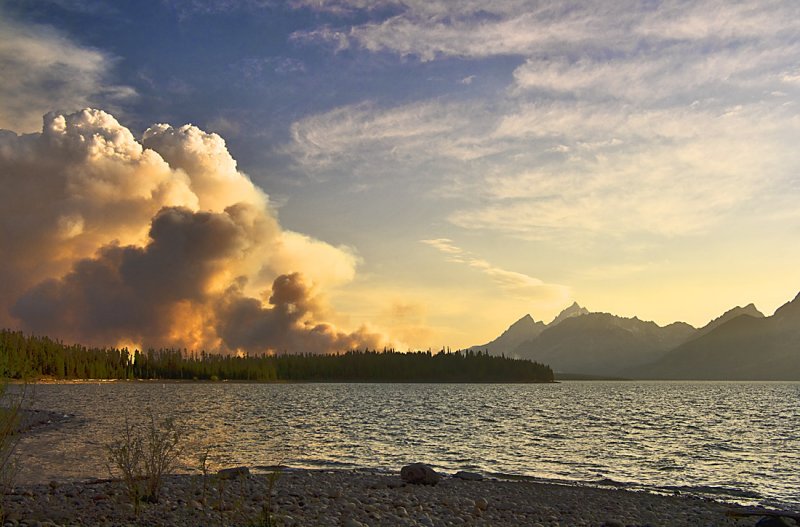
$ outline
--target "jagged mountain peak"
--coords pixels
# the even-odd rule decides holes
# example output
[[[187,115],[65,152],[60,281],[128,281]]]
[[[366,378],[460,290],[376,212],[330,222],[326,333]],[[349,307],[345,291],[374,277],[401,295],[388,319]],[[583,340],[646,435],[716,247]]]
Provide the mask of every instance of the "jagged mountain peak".
[[[509,352],[518,346],[521,342],[537,337],[545,327],[544,323],[540,321],[536,322],[530,314],[526,314],[506,329],[499,337],[492,341],[482,345],[472,347],[471,349],[478,350],[487,350],[491,353],[497,354]]]
[[[732,315],[738,316],[744,314],[752,316],[756,318],[763,318],[765,315],[757,309],[753,303],[750,303],[743,307],[737,306],[729,310],[723,314],[721,318]]]
[[[518,320],[511,325],[509,329],[516,326],[521,325],[528,325],[535,324],[536,322],[530,314],[526,314]]]
[[[526,339],[531,337],[527,334],[532,331],[538,334],[537,328],[543,327],[544,326],[543,322],[536,322],[530,314],[526,314],[510,326],[502,335],[517,334],[525,334]]]
[[[705,334],[733,319],[743,315],[747,315],[756,318],[763,318],[766,316],[759,311],[752,302],[744,307],[737,306],[727,311],[717,318],[710,321],[707,325],[700,329],[700,334]]]
[[[591,313],[585,308],[580,306],[577,302],[573,302],[570,306],[561,311],[548,326],[551,327],[556,325],[566,319],[583,315]]]

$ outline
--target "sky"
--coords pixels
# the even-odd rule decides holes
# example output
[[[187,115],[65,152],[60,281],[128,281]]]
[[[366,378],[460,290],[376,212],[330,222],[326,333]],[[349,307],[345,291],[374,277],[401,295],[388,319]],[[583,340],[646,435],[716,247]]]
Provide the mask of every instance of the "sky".
[[[401,349],[457,348],[489,342],[525,313],[547,323],[574,300],[589,309],[666,324],[680,320],[700,327],[732,307],[752,302],[767,315],[800,292],[800,32],[800,3],[789,1],[608,1],[272,0],[0,0],[0,130],[0,285],[0,325],[101,345],[171,345],[227,351],[330,351],[359,346],[395,346]]]

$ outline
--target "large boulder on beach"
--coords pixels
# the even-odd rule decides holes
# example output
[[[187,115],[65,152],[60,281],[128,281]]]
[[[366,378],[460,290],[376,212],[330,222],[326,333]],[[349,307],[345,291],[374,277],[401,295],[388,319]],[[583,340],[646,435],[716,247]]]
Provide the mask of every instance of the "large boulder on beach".
[[[414,463],[402,467],[400,474],[401,475],[401,479],[407,483],[413,484],[436,485],[441,478],[442,477],[428,465],[421,463]]]

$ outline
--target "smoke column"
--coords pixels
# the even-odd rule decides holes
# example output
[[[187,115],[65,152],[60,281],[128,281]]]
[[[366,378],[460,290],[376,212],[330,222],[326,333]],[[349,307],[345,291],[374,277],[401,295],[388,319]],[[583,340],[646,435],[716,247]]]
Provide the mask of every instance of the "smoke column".
[[[21,135],[0,129],[0,325],[93,345],[171,346],[227,352],[334,352],[356,347],[384,345],[385,338],[364,328],[349,333],[323,321],[331,314],[324,304],[324,288],[352,281],[358,260],[353,251],[282,229],[266,195],[238,170],[221,137],[188,125],[177,128],[159,123],[146,130],[140,142],[112,116],[100,110],[88,109],[72,114],[47,113],[41,133]]]

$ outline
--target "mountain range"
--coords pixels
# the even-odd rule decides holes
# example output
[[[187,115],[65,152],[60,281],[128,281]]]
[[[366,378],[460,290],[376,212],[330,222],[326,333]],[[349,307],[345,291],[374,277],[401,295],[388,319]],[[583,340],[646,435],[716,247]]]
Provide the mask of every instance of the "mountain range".
[[[744,307],[734,307],[701,328],[696,328],[684,322],[677,322],[662,327],[650,321],[592,312],[574,303],[548,324],[525,315],[493,341],[470,349],[537,361],[551,366],[555,372],[596,376],[646,379],[781,380],[800,380],[800,293],[768,318],[751,303]]]

